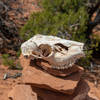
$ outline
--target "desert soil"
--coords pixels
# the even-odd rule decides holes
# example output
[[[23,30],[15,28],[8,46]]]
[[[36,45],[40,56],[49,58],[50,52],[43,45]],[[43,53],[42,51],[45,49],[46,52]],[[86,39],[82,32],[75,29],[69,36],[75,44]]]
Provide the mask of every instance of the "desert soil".
[[[20,72],[22,71],[14,70],[9,70],[6,66],[0,65],[0,100],[8,100],[8,94],[15,85],[18,84],[22,83],[20,78],[15,78],[17,79],[12,78],[6,79],[8,80],[3,80],[5,74],[7,73],[12,74],[12,75],[18,73],[16,72]]]
[[[0,65],[0,100],[8,100],[8,95],[12,88],[17,84],[23,83],[22,82],[21,77],[17,78],[13,79],[15,78],[9,78],[5,80],[3,79],[5,74],[8,73],[12,74],[13,75],[17,73],[17,72],[21,73],[21,71],[19,70],[11,70],[7,68],[9,67],[2,65]],[[89,71],[85,71],[84,76],[83,74],[83,78],[84,78],[94,84],[93,88],[95,88],[96,86],[97,90],[100,90],[100,84],[97,80],[97,84],[96,81],[97,77],[93,74],[92,75]]]

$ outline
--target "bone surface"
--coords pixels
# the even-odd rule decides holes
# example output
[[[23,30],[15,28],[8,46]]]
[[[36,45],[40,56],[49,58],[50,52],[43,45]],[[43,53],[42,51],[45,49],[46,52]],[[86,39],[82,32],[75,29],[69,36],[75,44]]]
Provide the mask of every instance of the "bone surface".
[[[25,42],[21,45],[21,49],[23,56],[26,56],[32,59],[42,59],[48,61],[48,63],[52,65],[52,68],[57,69],[66,69],[73,66],[75,63],[78,58],[79,60],[79,58],[84,56],[83,48],[84,44],[85,43],[82,43],[74,41],[62,39],[55,36],[38,35],[37,35],[35,35],[35,36]]]

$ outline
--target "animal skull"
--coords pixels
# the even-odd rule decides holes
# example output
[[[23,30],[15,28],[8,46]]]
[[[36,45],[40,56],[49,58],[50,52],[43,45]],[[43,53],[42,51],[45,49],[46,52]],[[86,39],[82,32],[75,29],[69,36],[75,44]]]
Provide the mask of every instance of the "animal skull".
[[[62,39],[55,36],[38,35],[37,35],[36,35],[30,39],[22,44],[21,46],[22,54],[25,56],[31,57],[33,60],[33,58],[38,59],[38,58],[48,61],[52,66],[52,68],[59,69],[66,69],[72,66],[73,66],[77,59],[79,59],[79,58],[84,56],[83,48],[84,44],[82,43],[69,40]]]

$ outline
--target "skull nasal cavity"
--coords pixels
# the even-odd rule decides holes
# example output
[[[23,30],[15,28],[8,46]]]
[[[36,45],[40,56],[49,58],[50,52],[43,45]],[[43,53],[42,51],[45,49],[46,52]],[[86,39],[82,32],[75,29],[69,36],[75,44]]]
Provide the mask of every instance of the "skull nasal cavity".
[[[59,46],[66,50],[68,50],[68,47],[63,45],[64,44],[58,43],[54,45]]]
[[[40,46],[39,44],[39,49],[41,53],[44,57],[46,57],[50,55],[52,51],[52,47],[51,49],[50,45],[46,44],[41,44]]]

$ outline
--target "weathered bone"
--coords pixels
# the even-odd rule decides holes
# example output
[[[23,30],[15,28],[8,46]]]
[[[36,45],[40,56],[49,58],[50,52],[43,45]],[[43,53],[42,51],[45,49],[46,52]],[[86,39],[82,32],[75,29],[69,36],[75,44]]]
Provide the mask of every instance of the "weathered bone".
[[[30,39],[22,44],[21,47],[22,53],[24,56],[28,56],[29,57],[38,59],[38,58],[48,61],[52,66],[52,68],[59,69],[66,69],[72,66],[74,66],[72,65],[76,62],[77,58],[78,60],[79,58],[84,56],[83,48],[84,44],[82,43],[69,40],[62,39],[55,36],[38,35],[37,35],[36,35]]]

